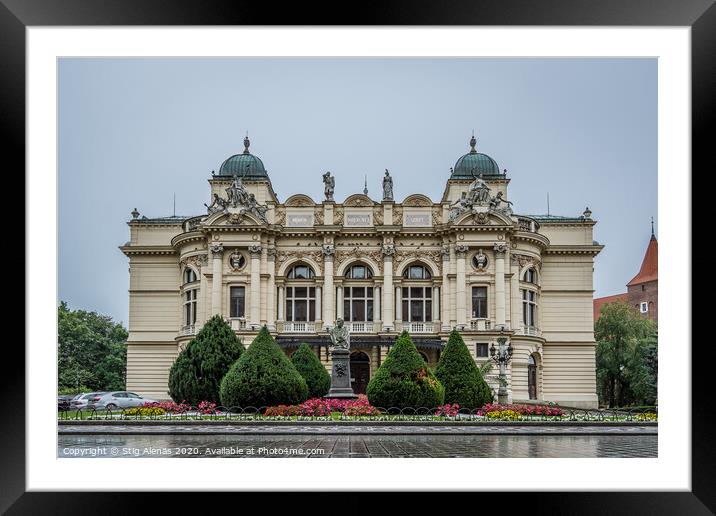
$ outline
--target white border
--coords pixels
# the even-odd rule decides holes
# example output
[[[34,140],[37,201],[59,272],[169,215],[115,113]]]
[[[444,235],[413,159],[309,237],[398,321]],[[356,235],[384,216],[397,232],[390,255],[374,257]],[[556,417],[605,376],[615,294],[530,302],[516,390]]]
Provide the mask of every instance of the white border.
[[[28,222],[27,375],[27,417],[27,490],[82,490],[217,489],[419,489],[638,490],[690,490],[690,363],[691,359],[690,304],[690,222],[682,207],[690,205],[690,28],[682,28],[222,28],[28,28],[27,151]],[[660,334],[662,365],[668,370],[669,388],[660,374],[659,459],[432,459],[381,459],[350,461],[351,475],[335,474],[330,470],[346,472],[346,458],[329,461],[172,459],[56,459],[55,387],[56,295],[50,295],[46,286],[56,284],[56,269],[47,266],[47,249],[57,249],[56,226],[56,60],[58,56],[250,56],[561,56],[565,57],[650,56],[659,57],[659,177],[669,188],[659,188],[660,237],[662,254],[677,249],[678,265],[661,269]]]

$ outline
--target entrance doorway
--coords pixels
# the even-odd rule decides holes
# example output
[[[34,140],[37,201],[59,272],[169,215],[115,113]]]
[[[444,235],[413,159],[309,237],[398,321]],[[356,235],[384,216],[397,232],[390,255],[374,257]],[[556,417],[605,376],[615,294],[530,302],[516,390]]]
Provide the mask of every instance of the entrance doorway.
[[[355,394],[365,394],[370,375],[370,365],[368,356],[362,352],[357,351],[350,354],[350,360],[351,386]]]
[[[528,358],[528,391],[529,399],[537,399],[537,371],[535,357],[531,354]]]

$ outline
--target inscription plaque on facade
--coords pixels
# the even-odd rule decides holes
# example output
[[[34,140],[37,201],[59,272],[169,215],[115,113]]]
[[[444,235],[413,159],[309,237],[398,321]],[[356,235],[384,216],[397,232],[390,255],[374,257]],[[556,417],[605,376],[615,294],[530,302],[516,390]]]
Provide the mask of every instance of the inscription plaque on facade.
[[[350,214],[350,213],[346,215],[345,224],[347,226],[359,226],[357,227],[372,226],[372,215],[369,213],[356,213]]]
[[[404,226],[421,227],[431,226],[431,215],[428,211],[424,213],[404,213],[404,219],[403,224]]]
[[[308,227],[313,226],[314,220],[314,216],[311,214],[287,214],[286,218],[287,226],[290,227]]]

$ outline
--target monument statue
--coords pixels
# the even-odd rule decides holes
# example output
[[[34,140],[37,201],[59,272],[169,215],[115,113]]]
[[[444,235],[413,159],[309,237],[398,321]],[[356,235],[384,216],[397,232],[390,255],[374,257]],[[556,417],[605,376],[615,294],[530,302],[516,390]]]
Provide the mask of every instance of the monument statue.
[[[333,347],[336,349],[346,350],[350,349],[350,333],[348,327],[345,326],[342,318],[338,318],[335,326],[331,329],[329,333]]]
[[[334,201],[333,197],[335,185],[335,177],[331,175],[330,171],[327,171],[323,176],[323,182],[325,186],[324,190],[325,196],[327,201]]]
[[[498,192],[496,196],[491,199],[490,204],[490,208],[508,215],[512,215],[512,211],[511,206],[513,203],[503,198],[503,192]]]
[[[388,169],[385,169],[385,175],[383,179],[383,201],[393,201],[393,182],[392,178],[389,173]]]
[[[332,363],[331,380],[331,387],[327,395],[330,398],[357,398],[351,386],[350,359],[350,333],[342,318],[338,318],[335,325],[329,332],[332,345],[331,356]]]
[[[243,185],[241,177],[235,174],[232,184],[225,190],[227,194],[227,198],[223,199],[216,193],[213,194],[213,200],[211,205],[204,204],[207,208],[209,215],[216,213],[223,213],[228,215],[230,224],[240,224],[242,217],[245,213],[250,213],[259,219],[262,223],[268,223],[266,216],[269,207],[260,205],[256,199],[254,193],[249,193]]]

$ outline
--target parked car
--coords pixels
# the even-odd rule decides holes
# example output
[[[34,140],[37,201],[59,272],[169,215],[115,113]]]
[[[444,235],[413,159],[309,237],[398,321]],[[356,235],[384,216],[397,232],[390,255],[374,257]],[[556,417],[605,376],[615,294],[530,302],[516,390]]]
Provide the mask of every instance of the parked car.
[[[58,403],[58,411],[65,411],[70,410],[71,406],[70,401],[77,396],[73,394],[66,394],[64,395],[58,395],[57,399]]]
[[[75,396],[70,402],[70,409],[75,410],[87,408],[90,400],[98,396],[105,394],[105,392],[91,392],[89,393],[81,393]]]
[[[127,391],[114,391],[104,393],[91,398],[88,405],[89,408],[101,409],[106,408],[111,410],[129,408],[141,406],[147,403],[153,403],[157,400],[143,397],[135,393]]]

